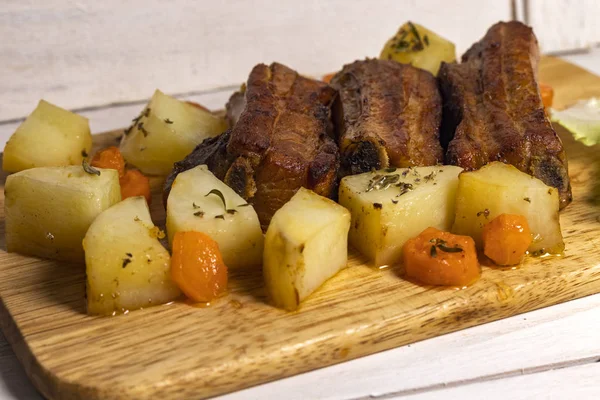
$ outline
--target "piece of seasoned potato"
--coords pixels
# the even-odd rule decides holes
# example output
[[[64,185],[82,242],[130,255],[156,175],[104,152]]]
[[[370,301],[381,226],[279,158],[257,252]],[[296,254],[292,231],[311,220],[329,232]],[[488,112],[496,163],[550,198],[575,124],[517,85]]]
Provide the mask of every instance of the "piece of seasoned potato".
[[[205,233],[217,242],[225,263],[231,269],[243,267],[261,266],[264,239],[258,217],[252,206],[210,172],[205,164],[178,174],[172,186],[167,202],[167,231],[171,245],[176,232],[195,231]]]
[[[410,21],[401,26],[397,34],[386,43],[380,55],[380,59],[392,60],[406,64],[411,64],[416,67],[429,71],[436,77],[442,61],[448,63],[456,61],[455,46],[454,44],[420,25],[412,23]]]
[[[90,224],[104,210],[121,200],[118,171],[110,169],[98,169],[101,175],[87,174],[81,166],[70,166],[66,167],[47,167],[28,169],[9,176],[6,181],[5,190],[6,243],[8,251],[47,258],[77,262],[83,262],[84,256],[82,241]]]
[[[16,172],[35,167],[80,165],[83,159],[91,151],[92,141],[88,119],[41,100],[36,108],[17,129],[6,144],[3,157],[3,169],[8,172]]]
[[[432,166],[401,169],[392,168],[356,175],[348,176],[342,179],[339,191],[339,203],[351,211],[352,217],[349,239],[351,244],[373,261],[376,266],[388,265],[400,262],[402,247],[407,240],[416,236],[430,226],[447,232],[452,225],[454,217],[454,202],[458,180],[458,175],[463,169],[453,166]]]
[[[565,249],[560,228],[559,217],[559,203],[557,189],[545,185],[542,181],[519,170],[514,166],[498,162],[493,162],[476,171],[470,172],[465,172],[460,175],[456,201],[456,215],[452,232],[473,237],[478,247],[482,248],[482,233],[484,225],[501,214],[510,214],[521,215],[526,218],[533,237],[533,241],[527,250],[531,253],[560,253]]]
[[[277,307],[294,310],[298,307],[300,302],[311,294],[322,284],[346,266],[347,262],[347,240],[350,223],[350,212],[340,205],[307,189],[301,188],[285,205],[274,214],[266,233],[263,270],[267,290],[273,302]]]
[[[165,303],[174,299],[180,295],[180,291],[170,277],[170,257],[168,252],[161,244],[158,239],[162,234],[152,222],[147,204],[144,198],[140,196],[126,199],[101,213],[91,225],[84,240],[87,282],[86,281],[87,309],[89,314],[109,315]]]
[[[152,98],[139,116],[135,118],[131,127],[126,130],[120,145],[121,152],[126,161],[138,168],[146,174],[157,175],[167,175],[171,170],[174,163],[181,160],[206,138],[215,136],[223,132],[228,127],[224,118],[220,118],[205,110],[186,102],[175,99],[156,90]]]

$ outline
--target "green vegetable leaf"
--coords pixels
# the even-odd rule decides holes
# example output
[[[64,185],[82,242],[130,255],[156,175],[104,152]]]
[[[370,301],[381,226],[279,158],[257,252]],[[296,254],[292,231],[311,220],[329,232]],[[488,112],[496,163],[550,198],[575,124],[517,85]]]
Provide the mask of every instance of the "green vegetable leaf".
[[[592,146],[600,143],[600,99],[596,98],[592,98],[587,100],[581,100],[572,106],[561,111],[551,109],[551,121],[557,122],[571,132],[574,138],[579,141],[588,146]]]

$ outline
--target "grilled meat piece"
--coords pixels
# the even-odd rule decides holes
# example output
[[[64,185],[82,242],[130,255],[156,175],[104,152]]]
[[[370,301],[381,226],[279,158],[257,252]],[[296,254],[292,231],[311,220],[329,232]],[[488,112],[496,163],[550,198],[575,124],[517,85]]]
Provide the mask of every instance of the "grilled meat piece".
[[[226,105],[226,117],[228,121],[229,126],[232,127],[236,124],[246,104],[245,99],[245,93],[246,87],[244,83],[239,91],[235,92],[230,98]]]
[[[387,60],[369,59],[346,65],[331,79],[331,85],[340,92],[334,106],[333,113],[341,156],[343,175],[360,173],[389,166],[401,167],[434,165],[443,162],[443,151],[438,138],[442,112],[442,103],[436,80],[431,73],[414,67]]]
[[[339,154],[337,146],[331,136],[331,106],[336,95],[336,91],[325,83],[303,77],[284,65],[273,63],[270,67],[260,63],[253,69],[249,77],[243,101],[244,107],[231,129],[217,137],[205,140],[185,159],[177,163],[166,181],[164,193],[165,205],[170,187],[177,174],[201,164],[207,164],[210,170],[254,206],[265,230],[273,214],[291,198],[300,187],[306,187],[325,197],[335,197],[337,190],[337,177],[339,166]],[[232,104],[241,102],[239,95],[234,94],[228,105],[228,114],[232,119],[237,115]]]
[[[186,171],[200,165],[207,165],[210,171],[218,178],[223,180],[234,158],[227,154],[227,145],[230,139],[231,133],[230,129],[215,137],[208,138],[195,147],[193,151],[181,161],[175,163],[172,171],[167,177],[165,181],[163,193],[163,203],[166,209],[168,196],[172,185],[177,175],[182,172]]]
[[[444,113],[443,142],[448,144],[446,162],[474,171],[491,161],[500,161],[511,164],[519,169],[540,179],[548,185],[559,189],[561,209],[568,205],[572,199],[566,158],[562,143],[545,114],[537,81],[537,66],[539,59],[539,50],[535,36],[530,28],[517,21],[493,25],[482,40],[474,45],[463,55],[461,64],[443,64],[438,75],[444,101]]]
[[[331,105],[336,94],[334,89],[322,82],[303,77],[284,65],[274,63],[269,66],[258,64],[250,73],[245,93],[246,105],[231,133],[231,138],[227,147],[227,153],[235,158],[223,181],[254,205],[262,225],[266,227],[275,211],[288,201],[300,187],[306,187],[326,197],[334,197],[336,192],[336,180],[339,164],[339,155],[337,147],[329,134]]]

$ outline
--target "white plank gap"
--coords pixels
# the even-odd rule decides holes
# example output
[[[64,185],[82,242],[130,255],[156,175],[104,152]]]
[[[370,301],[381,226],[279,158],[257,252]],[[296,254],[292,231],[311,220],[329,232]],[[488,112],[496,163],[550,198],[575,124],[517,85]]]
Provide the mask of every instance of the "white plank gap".
[[[92,133],[100,133],[127,127],[131,122],[143,109],[148,99],[143,100],[130,103],[99,107],[90,108],[81,110],[72,110],[89,119]],[[176,95],[175,97],[183,100],[196,102],[212,110],[218,110],[223,109],[230,96],[239,86],[233,86],[218,90],[211,90],[195,94]],[[4,148],[6,143],[12,134],[22,122],[22,118],[11,122],[0,123],[0,148]]]
[[[576,365],[600,358],[600,343],[597,333],[600,329],[600,294],[584,298],[431,339],[322,369],[219,397],[218,400],[233,400],[251,398],[276,398],[285,394],[286,400],[298,400],[310,398],[329,400],[375,398],[395,393],[408,394],[442,389],[447,386],[456,386],[516,375],[522,371],[535,372],[539,366],[547,369],[557,365],[565,366]]]
[[[451,399],[472,400],[477,400],[495,398],[502,398],[514,400],[529,400],[533,399],[540,400],[576,399],[580,400],[600,398],[600,387],[599,383],[600,371],[600,363],[594,363],[567,368],[561,368],[529,375],[512,377],[505,379],[477,383],[414,395],[390,397],[386,399],[419,400],[436,400],[442,397]],[[374,398],[378,400],[384,399]]]
[[[167,93],[185,93],[240,83],[245,80],[251,68],[257,63],[279,61],[307,75],[338,70],[344,64],[366,56],[377,56],[384,44],[407,19],[418,21],[456,43],[459,54],[482,36],[490,25],[499,20],[511,19],[509,0],[482,2],[475,0],[455,0],[451,9],[461,11],[450,14],[448,7],[437,0],[381,0],[371,1],[269,0],[213,2],[209,0],[191,1],[183,0],[110,0],[91,2],[60,0],[32,1],[7,0],[0,9],[0,121],[25,117],[41,97],[66,109],[103,105],[112,101],[125,102],[146,99],[157,87]]]

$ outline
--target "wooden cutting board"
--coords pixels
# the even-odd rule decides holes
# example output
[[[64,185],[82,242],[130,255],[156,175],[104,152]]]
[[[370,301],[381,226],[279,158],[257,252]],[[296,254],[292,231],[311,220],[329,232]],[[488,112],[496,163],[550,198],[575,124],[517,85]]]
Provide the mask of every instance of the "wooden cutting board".
[[[260,272],[234,275],[230,278],[230,294],[208,308],[197,308],[184,303],[175,303],[112,317],[88,317],[84,311],[84,267],[39,260],[0,251],[0,321],[3,330],[35,386],[48,398],[91,399],[202,398],[236,390],[532,310],[600,292],[600,160],[597,148],[588,148],[572,140],[564,130],[558,128],[566,146],[575,200],[560,216],[567,249],[564,257],[529,259],[519,269],[484,269],[481,280],[471,287],[461,290],[419,286],[402,279],[398,269],[377,270],[367,267],[359,255],[352,253],[348,268],[329,281],[303,304],[299,312],[287,313],[267,305]],[[544,58],[541,67],[541,80],[555,87],[555,105],[560,108],[580,98],[600,95],[600,78],[558,59]],[[96,136],[96,148],[115,144],[120,131]],[[158,193],[152,207],[155,222],[164,222],[164,213]],[[0,225],[0,248],[5,250],[3,221]],[[160,189],[160,182],[155,180],[153,186]]]

